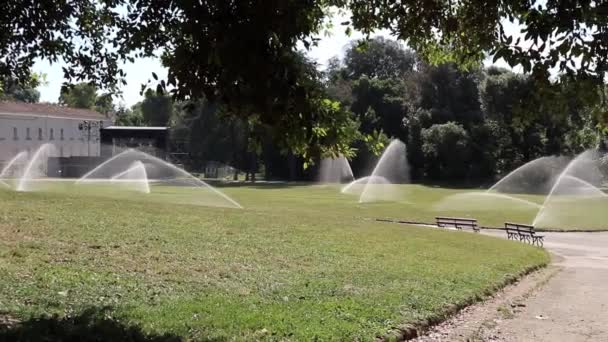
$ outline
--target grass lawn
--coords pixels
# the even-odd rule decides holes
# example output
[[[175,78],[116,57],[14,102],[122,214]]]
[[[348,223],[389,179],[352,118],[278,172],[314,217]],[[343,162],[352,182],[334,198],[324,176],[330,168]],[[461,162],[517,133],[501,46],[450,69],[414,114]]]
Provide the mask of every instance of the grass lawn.
[[[389,217],[427,221],[432,220],[442,199],[459,191],[411,185],[407,187],[409,203],[358,204],[356,198],[340,194],[335,187],[273,185],[227,187],[221,188],[246,209],[216,208],[183,204],[179,188],[157,187],[164,197],[133,193],[126,194],[94,188],[76,191],[69,185],[63,184],[46,193],[19,193],[0,190],[0,312],[27,321],[21,327],[9,332],[0,330],[0,339],[28,336],[88,335],[143,340],[142,334],[165,338],[175,337],[190,340],[260,339],[281,340],[371,340],[397,326],[438,318],[458,306],[480,299],[528,269],[548,263],[548,255],[543,250],[518,243],[470,233],[375,222],[374,217]],[[504,208],[471,212],[466,208],[439,211],[447,215],[469,214],[488,224],[500,225],[506,217],[516,221],[528,220],[536,214],[527,208]],[[27,320],[41,315],[50,316],[47,320]]]

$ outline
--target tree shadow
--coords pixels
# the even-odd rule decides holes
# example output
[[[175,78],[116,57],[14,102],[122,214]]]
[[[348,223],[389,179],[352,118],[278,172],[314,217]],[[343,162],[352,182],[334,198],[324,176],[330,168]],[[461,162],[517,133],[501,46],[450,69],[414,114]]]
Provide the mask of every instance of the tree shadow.
[[[456,181],[440,181],[424,180],[420,180],[412,184],[419,184],[427,187],[434,188],[439,188],[459,190],[486,190],[494,184],[492,181],[484,180],[478,180]]]
[[[77,316],[61,318],[57,317],[36,317],[26,321],[9,323],[4,321],[0,322],[0,341],[10,341],[29,342],[39,341],[84,342],[118,341],[133,342],[171,342],[184,341],[181,337],[170,334],[157,335],[145,333],[138,326],[129,326],[118,321],[107,318],[106,314],[110,308],[88,308]]]
[[[256,181],[255,183],[247,182],[232,182],[211,184],[215,187],[220,188],[237,188],[244,187],[248,188],[267,189],[283,189],[290,188],[305,187],[318,184],[311,182],[298,182],[276,181]]]

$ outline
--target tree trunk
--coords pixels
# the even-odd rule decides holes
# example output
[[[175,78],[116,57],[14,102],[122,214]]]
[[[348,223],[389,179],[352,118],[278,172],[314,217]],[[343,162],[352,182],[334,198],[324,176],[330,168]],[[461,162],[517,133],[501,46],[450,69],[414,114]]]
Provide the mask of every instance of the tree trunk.
[[[288,161],[289,177],[289,181],[295,181],[297,177],[296,163],[296,159],[294,155],[291,153],[289,153],[288,156]]]
[[[252,163],[251,178],[251,182],[254,183],[255,183],[256,179],[255,177],[257,170],[257,155],[258,154],[254,153],[252,159]]]

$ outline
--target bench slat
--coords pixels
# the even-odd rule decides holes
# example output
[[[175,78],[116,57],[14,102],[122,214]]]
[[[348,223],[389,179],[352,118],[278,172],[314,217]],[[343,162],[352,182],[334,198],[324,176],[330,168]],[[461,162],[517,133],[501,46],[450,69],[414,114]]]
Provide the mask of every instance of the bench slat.
[[[504,228],[507,234],[508,239],[513,239],[519,238],[520,241],[525,241],[529,243],[536,244],[542,247],[543,243],[544,236],[540,235],[536,235],[533,225],[520,224],[516,223],[506,222]]]
[[[442,227],[452,227],[457,229],[468,228],[472,228],[475,232],[479,232],[479,228],[478,228],[476,219],[465,218],[443,217],[436,217],[437,226]]]

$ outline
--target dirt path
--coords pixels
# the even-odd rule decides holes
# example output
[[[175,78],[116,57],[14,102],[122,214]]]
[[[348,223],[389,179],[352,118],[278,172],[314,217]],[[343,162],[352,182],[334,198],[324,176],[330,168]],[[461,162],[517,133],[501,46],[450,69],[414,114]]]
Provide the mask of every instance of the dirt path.
[[[480,340],[495,341],[608,341],[608,233],[545,233],[545,247],[558,257],[554,264],[560,267],[561,271],[551,278],[544,287],[529,298],[522,309],[511,318],[501,320],[491,329],[486,329],[480,336]]]
[[[553,264],[547,269],[527,277],[484,303],[468,308],[455,317],[434,328],[424,336],[420,337],[417,341],[569,341],[608,341],[608,232],[604,233],[545,233],[545,246],[554,256]],[[485,234],[504,237],[504,231],[484,231]]]

